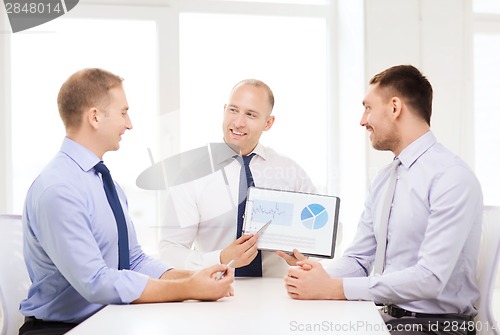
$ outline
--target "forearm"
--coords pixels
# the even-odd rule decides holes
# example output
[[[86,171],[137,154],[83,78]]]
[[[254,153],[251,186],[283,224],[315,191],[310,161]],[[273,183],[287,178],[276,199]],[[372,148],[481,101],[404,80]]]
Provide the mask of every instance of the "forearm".
[[[139,298],[134,301],[134,303],[168,302],[173,301],[181,301],[191,299],[213,301],[229,295],[232,293],[231,284],[234,278],[231,272],[225,274],[227,275],[219,280],[214,279],[218,272],[227,270],[227,268],[221,265],[215,265],[195,273],[191,273],[188,271],[170,270],[163,274],[161,279],[149,279]]]
[[[134,303],[153,303],[160,302],[183,301],[192,298],[190,295],[189,282],[188,276],[187,278],[175,279],[158,279],[150,278],[145,288],[139,298],[132,302]],[[165,273],[171,272],[169,270]]]
[[[344,293],[343,284],[343,279],[341,278],[330,278],[328,284],[325,288],[325,299],[330,300],[346,300],[346,297]]]
[[[443,285],[434,274],[418,265],[412,267],[380,276],[375,276],[355,278],[344,278],[344,284],[345,294],[349,300],[370,300],[382,303],[401,303],[426,299],[431,299],[436,297],[442,289]]]
[[[192,275],[193,273],[192,271],[184,270],[171,269],[166,271],[161,275],[160,279],[164,280],[175,279],[179,279],[186,278]]]
[[[338,277],[368,277],[367,269],[371,267],[370,266],[368,261],[364,259],[360,259],[353,256],[343,256],[333,260],[333,262],[325,269],[331,278]],[[366,268],[362,266],[366,266]]]

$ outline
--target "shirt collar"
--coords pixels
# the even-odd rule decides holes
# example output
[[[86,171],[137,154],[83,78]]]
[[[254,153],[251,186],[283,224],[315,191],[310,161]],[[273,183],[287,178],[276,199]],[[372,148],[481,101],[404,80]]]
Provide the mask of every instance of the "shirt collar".
[[[256,155],[262,157],[265,161],[267,157],[267,151],[265,147],[260,143],[257,144],[257,145],[251,153],[255,153]]]
[[[222,166],[227,165],[229,159],[232,159],[238,155],[235,151],[231,149],[229,145],[224,142],[220,143],[211,143],[209,144],[211,151],[211,155],[215,166]],[[267,156],[267,150],[262,144],[258,143],[254,150],[248,154],[254,153],[258,156],[262,157],[265,160]]]
[[[223,166],[228,164],[228,160],[232,159],[237,153],[228,145],[224,142],[219,142],[215,143],[208,143],[209,153],[214,164],[214,166]]]
[[[80,144],[72,140],[65,136],[60,151],[65,154],[75,162],[83,171],[87,172],[91,170],[100,160],[94,153],[86,148]]]
[[[438,142],[436,139],[432,132],[433,131],[428,131],[423,135],[413,142],[403,150],[399,156],[398,156],[403,166],[408,169],[411,165],[431,147]]]

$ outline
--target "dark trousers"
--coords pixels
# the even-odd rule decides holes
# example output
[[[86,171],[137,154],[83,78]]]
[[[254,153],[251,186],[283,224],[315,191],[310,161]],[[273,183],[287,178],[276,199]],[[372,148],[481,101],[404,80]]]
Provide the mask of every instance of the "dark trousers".
[[[26,317],[24,323],[19,330],[19,335],[59,335],[64,334],[73,328],[77,326],[77,324],[73,323],[58,322],[52,321],[45,321],[37,319],[33,317]]]

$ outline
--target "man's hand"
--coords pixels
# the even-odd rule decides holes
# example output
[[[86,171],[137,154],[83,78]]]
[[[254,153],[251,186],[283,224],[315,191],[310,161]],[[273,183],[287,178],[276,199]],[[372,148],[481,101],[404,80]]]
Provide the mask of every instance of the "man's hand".
[[[149,303],[158,302],[181,301],[192,299],[210,301],[217,300],[224,297],[233,295],[233,291],[231,284],[234,280],[234,276],[233,271],[226,266],[218,264],[204,269],[197,272],[193,272],[173,269],[165,272],[160,279],[150,278],[149,279],[140,297],[133,301],[133,303]],[[226,273],[222,278],[218,278],[220,272]]]
[[[188,280],[188,287],[190,287],[192,299],[208,301],[221,299],[220,298],[234,295],[233,289],[230,284],[234,281],[234,275],[232,270],[223,265],[215,265],[194,273]],[[218,279],[218,274],[221,272],[225,272],[224,276]]]
[[[220,260],[222,264],[226,264],[232,260],[235,260],[230,267],[237,268],[250,264],[253,260],[257,256],[258,252],[257,246],[258,234],[253,235],[251,234],[245,234],[233,242],[227,247],[222,250],[220,256]]]
[[[286,261],[288,265],[293,266],[297,265],[297,262],[300,261],[307,259],[307,257],[302,254],[296,249],[294,249],[292,254],[289,254],[282,251],[276,251],[276,254],[282,258]]]
[[[285,286],[289,296],[295,299],[308,300],[345,300],[343,289],[343,283],[341,278],[330,278],[320,263],[309,260],[298,261],[296,267],[290,268],[286,277],[285,278]]]

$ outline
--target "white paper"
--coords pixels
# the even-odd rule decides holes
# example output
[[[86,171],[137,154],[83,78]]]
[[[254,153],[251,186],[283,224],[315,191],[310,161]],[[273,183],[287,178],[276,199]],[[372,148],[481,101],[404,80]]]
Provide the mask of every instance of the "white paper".
[[[332,258],[334,254],[336,234],[338,223],[338,214],[340,199],[334,196],[275,190],[254,187],[250,187],[248,191],[243,232],[247,234],[255,234],[267,221],[272,220],[271,224],[260,236],[258,242],[258,248],[262,250],[280,250],[288,252],[298,249],[301,253],[314,256]]]

